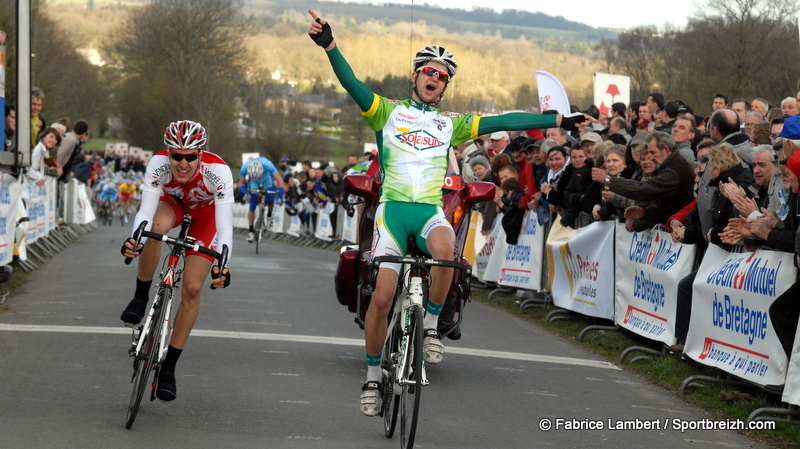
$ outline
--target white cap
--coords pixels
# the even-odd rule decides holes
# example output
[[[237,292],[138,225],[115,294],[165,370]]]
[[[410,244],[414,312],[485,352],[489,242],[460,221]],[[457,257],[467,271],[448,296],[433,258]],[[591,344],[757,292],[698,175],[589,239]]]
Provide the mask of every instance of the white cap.
[[[488,140],[494,140],[509,139],[509,134],[505,131],[497,131],[499,132],[495,132],[490,135]]]

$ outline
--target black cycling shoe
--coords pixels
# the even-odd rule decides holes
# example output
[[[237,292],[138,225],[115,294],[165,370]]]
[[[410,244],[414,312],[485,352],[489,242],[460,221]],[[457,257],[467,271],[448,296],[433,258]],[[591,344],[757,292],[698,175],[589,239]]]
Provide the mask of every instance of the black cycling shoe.
[[[121,320],[127,324],[136,325],[140,323],[144,315],[148,300],[137,298],[133,298],[121,315]]]
[[[161,370],[159,374],[156,395],[158,399],[165,401],[171,401],[177,398],[176,389],[176,382],[174,372],[171,371]]]
[[[460,326],[454,327],[455,323],[451,321],[452,322],[444,322],[440,320],[438,324],[437,329],[442,336],[446,335],[449,339],[454,340],[459,340],[462,335],[461,331]]]

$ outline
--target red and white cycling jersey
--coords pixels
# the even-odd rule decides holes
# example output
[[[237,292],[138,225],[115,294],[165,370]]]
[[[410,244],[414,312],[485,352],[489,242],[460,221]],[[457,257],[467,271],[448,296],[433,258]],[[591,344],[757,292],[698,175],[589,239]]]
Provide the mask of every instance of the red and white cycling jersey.
[[[143,220],[149,221],[146,230],[150,228],[160,201],[166,201],[176,208],[175,226],[181,223],[182,215],[177,217],[179,210],[184,210],[192,216],[197,225],[190,228],[189,235],[198,238],[198,243],[213,249],[221,248],[224,243],[230,248],[229,261],[232,253],[233,225],[234,183],[230,168],[218,155],[204,150],[197,169],[190,180],[185,183],[181,183],[173,179],[168,152],[164,150],[153,156],[148,164],[142,189],[142,199],[140,208],[134,220],[134,232]]]
[[[148,165],[142,190],[159,194],[163,192],[182,201],[187,209],[194,209],[214,203],[218,204],[233,203],[233,181],[230,169],[220,157],[213,153],[204,150],[197,170],[192,178],[184,184],[178,182],[173,179],[168,152],[165,149],[152,157]]]

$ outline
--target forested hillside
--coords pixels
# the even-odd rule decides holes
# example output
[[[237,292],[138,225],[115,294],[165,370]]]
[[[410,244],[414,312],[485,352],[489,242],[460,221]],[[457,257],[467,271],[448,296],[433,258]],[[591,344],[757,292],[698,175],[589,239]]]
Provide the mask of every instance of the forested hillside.
[[[450,100],[467,102],[471,99],[493,99],[504,109],[524,107],[536,100],[535,70],[546,70],[558,76],[577,105],[590,101],[592,74],[601,68],[592,46],[598,44],[586,38],[591,33],[596,38],[604,34],[584,25],[565,21],[561,18],[547,17],[559,29],[517,25],[509,16],[491,11],[460,11],[415,5],[413,25],[409,20],[413,13],[407,5],[375,6],[314,1],[300,2],[296,0],[251,0],[243,2],[242,13],[247,16],[246,43],[252,56],[246,63],[253,73],[260,73],[261,78],[277,71],[305,86],[312,80],[328,80],[332,75],[324,55],[306,36],[309,20],[306,9],[314,9],[331,21],[335,35],[351,65],[360,77],[380,80],[387,76],[407,76],[411,57],[420,48],[431,43],[443,45],[455,53],[462,69],[449,89]],[[46,4],[54,19],[73,32],[76,46],[94,48],[107,55],[108,34],[119,29],[129,10],[138,7],[144,2],[125,2],[94,0],[91,10],[86,1],[60,0]],[[513,15],[516,19],[538,24],[533,18],[541,15]]]

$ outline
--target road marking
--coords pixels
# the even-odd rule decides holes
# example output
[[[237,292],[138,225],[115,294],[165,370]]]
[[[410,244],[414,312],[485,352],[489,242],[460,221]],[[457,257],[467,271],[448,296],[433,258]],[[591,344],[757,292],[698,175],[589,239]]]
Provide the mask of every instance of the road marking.
[[[447,353],[452,354],[480,357],[566,365],[615,370],[622,369],[609,362],[594,360],[555,356],[477,349],[453,347],[447,347]],[[267,333],[222,331],[192,329],[192,337],[199,337],[276,341],[300,343],[326,344],[331,345],[363,347],[364,343],[363,339]],[[80,333],[87,334],[119,334],[130,335],[131,329],[123,327],[106,327],[35,325],[20,325],[0,324],[0,331],[31,332]]]

